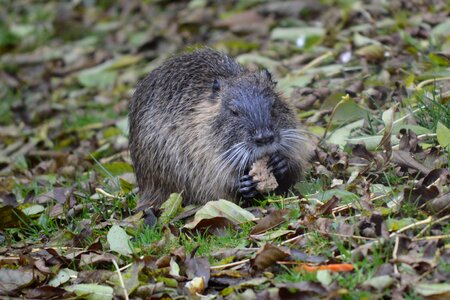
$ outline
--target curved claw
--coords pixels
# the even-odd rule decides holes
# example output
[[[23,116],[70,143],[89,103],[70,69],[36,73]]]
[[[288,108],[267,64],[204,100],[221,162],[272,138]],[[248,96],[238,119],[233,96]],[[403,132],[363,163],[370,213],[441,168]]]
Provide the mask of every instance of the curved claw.
[[[239,192],[242,196],[243,198],[248,199],[255,197],[258,193],[257,189],[256,191],[257,182],[254,181],[252,176],[248,175],[245,175],[240,178],[239,187]]]
[[[285,175],[288,170],[288,163],[287,159],[283,156],[279,154],[273,154],[270,159],[268,163],[268,166],[276,176],[281,176]]]

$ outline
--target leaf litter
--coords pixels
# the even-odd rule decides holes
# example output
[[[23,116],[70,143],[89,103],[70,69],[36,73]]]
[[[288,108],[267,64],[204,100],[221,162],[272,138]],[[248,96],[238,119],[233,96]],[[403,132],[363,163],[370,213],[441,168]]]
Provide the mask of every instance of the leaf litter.
[[[148,298],[267,299],[315,298],[342,299],[444,299],[450,297],[449,212],[450,208],[449,173],[450,18],[447,1],[241,1],[229,2],[187,1],[36,2],[24,0],[2,4],[0,27],[0,217],[0,296],[36,299],[144,299]],[[149,212],[133,212],[137,202],[136,184],[127,147],[127,106],[137,81],[160,64],[168,55],[202,43],[233,55],[246,66],[268,68],[278,80],[278,88],[291,100],[304,127],[310,131],[315,153],[305,179],[295,185],[288,197],[273,196],[241,206],[215,198],[203,207],[182,207],[182,194],[173,194],[164,205],[154,228],[145,227]]]

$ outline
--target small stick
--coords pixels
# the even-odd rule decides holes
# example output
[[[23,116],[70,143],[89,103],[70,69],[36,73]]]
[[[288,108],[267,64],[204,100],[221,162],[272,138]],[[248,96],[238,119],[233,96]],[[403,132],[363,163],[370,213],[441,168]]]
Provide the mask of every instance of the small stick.
[[[296,241],[296,240],[311,234],[312,233],[307,233],[300,235],[290,239],[284,241],[280,243],[280,245],[284,245],[288,243],[290,243],[294,241]]]
[[[392,256],[394,260],[397,260],[398,256],[397,257],[399,245],[399,238],[398,234],[395,238],[395,245],[394,247]],[[397,274],[399,273],[398,270],[397,264],[394,264],[394,273]]]
[[[121,271],[121,272],[125,270],[131,266],[133,265],[133,263],[129,263],[131,264],[126,265],[118,270]]]
[[[328,232],[318,231],[319,232],[325,235],[332,235],[340,237],[349,238],[359,239],[364,240],[370,240],[374,241],[378,240],[376,238],[372,238],[360,236],[352,235],[339,234],[339,233]]]
[[[295,72],[296,75],[300,75],[303,74],[310,69],[318,65],[328,58],[329,57],[333,55],[333,51],[329,51],[314,59],[299,70]]]
[[[423,88],[424,86],[434,82],[441,81],[450,80],[450,77],[442,77],[440,78],[435,78],[426,80],[421,82],[416,86],[416,90],[419,90]]]
[[[113,260],[112,258],[112,262],[114,265],[118,274],[119,280],[122,288],[124,292],[125,299],[128,300],[129,300],[129,297],[126,289],[125,286],[120,270],[118,265],[114,258]]]
[[[431,216],[426,219],[409,225],[402,228],[395,232],[390,235],[390,237],[393,237],[399,234],[400,233],[412,228],[432,222],[432,218]]]
[[[428,240],[434,240],[445,239],[450,238],[450,234],[446,235],[429,236],[420,238],[413,238],[413,241]]]
[[[96,188],[96,190],[95,188],[96,192],[101,194],[106,197],[114,199],[120,199],[120,198],[113,195],[107,192],[100,188]]]
[[[439,223],[446,220],[450,218],[450,215],[446,215],[448,216],[445,216],[432,222],[423,228],[415,237],[416,238],[418,238],[425,233],[425,231],[433,225],[437,223]]]
[[[245,259],[243,260],[227,264],[215,266],[210,266],[210,269],[213,270],[219,270],[224,269],[230,267],[232,267],[244,264],[250,261],[250,259]]]

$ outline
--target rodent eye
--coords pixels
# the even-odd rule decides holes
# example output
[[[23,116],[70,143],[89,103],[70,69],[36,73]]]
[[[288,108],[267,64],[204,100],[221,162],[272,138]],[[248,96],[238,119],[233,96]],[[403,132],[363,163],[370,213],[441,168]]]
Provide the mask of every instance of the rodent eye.
[[[229,107],[229,108],[231,112],[234,116],[238,116],[239,114],[238,110],[236,109],[238,108],[233,107]]]

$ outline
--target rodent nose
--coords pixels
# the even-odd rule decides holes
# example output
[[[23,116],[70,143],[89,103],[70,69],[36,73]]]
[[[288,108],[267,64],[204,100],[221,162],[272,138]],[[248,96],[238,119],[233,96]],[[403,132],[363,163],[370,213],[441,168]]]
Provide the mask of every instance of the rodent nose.
[[[275,138],[273,133],[269,131],[265,131],[258,133],[255,135],[254,140],[257,146],[261,146],[273,143]]]

